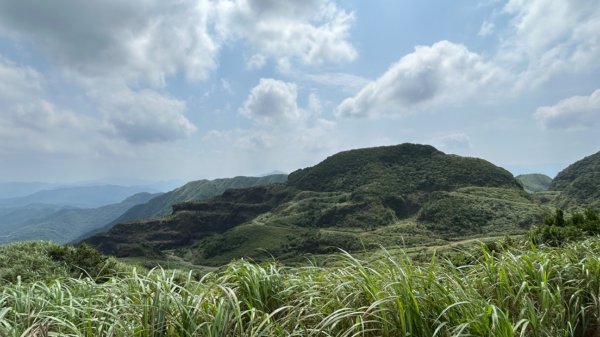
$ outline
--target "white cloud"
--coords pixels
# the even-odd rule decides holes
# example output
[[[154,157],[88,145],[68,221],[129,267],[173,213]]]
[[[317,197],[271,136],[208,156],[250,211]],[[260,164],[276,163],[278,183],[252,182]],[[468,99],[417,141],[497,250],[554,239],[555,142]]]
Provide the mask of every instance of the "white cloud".
[[[537,120],[546,128],[551,129],[571,129],[594,128],[600,125],[600,88],[588,96],[574,96],[560,101],[554,105],[541,107],[537,109],[534,115]]]
[[[321,73],[317,74],[310,74],[303,76],[307,79],[316,83],[326,86],[338,88],[342,88],[344,91],[354,93],[369,83],[368,79],[356,75],[345,73]]]
[[[126,88],[95,92],[90,95],[97,101],[105,119],[109,132],[134,144],[170,141],[188,137],[198,129],[183,115],[186,108],[185,102],[176,99],[147,89],[136,92]]]
[[[321,114],[322,110],[322,104],[317,94],[313,92],[309,94],[308,99],[308,111],[314,114],[319,115]]]
[[[0,153],[20,153],[24,152],[43,153],[70,153],[80,146],[82,142],[73,142],[78,137],[83,137],[91,131],[94,124],[91,118],[58,107],[46,99],[44,87],[45,81],[42,75],[30,68],[15,65],[0,56]]]
[[[285,82],[279,80],[262,78],[257,86],[253,88],[240,111],[244,116],[256,122],[269,125],[274,124],[295,122],[301,119],[303,113],[299,108],[297,104],[297,84]]]
[[[62,0],[41,3],[36,1],[0,1],[0,32],[19,38],[23,37],[32,41],[34,46],[38,47],[54,62],[69,72],[85,78],[123,78],[128,81],[148,81],[156,85],[163,85],[166,78],[181,70],[191,79],[204,79],[216,66],[216,55],[220,46],[208,33],[207,25],[211,7],[206,0],[169,2],[149,0],[118,1],[114,0],[77,2]]]
[[[14,102],[27,101],[38,95],[42,92],[43,76],[36,71],[28,67],[20,67],[13,64],[9,61],[5,59],[0,54],[0,104],[6,104],[10,102]]]
[[[512,16],[510,23],[511,33],[505,38],[498,56],[498,61],[503,62],[521,72],[517,89],[541,84],[559,73],[569,73],[585,71],[599,67],[600,51],[600,19],[600,3],[596,0],[564,1],[556,0],[511,0],[504,6],[504,12]]]
[[[494,22],[484,21],[482,24],[480,29],[478,33],[479,36],[486,37],[490,35],[494,32],[495,26]]]
[[[297,61],[309,65],[353,60],[357,53],[347,39],[354,15],[339,8],[330,0],[319,0],[284,2],[257,0],[186,0],[167,2],[159,0],[103,1],[93,0],[81,2],[62,0],[41,3],[30,0],[0,2],[0,34],[18,39],[27,39],[53,62],[82,81],[104,78],[121,79],[128,83],[150,83],[154,86],[164,86],[168,78],[182,71],[190,80],[205,80],[218,65],[218,55],[223,44],[239,42],[249,48],[252,56],[248,62],[249,68],[261,68],[269,58],[281,66]]]
[[[432,144],[442,150],[451,152],[456,151],[461,151],[469,149],[472,147],[471,139],[467,134],[463,133],[455,133],[435,138],[431,140],[431,144]]]
[[[343,117],[358,117],[384,115],[405,115],[416,110],[436,104],[447,103],[460,100],[479,91],[493,80],[499,80],[502,75],[502,71],[475,53],[469,51],[465,46],[446,41],[442,41],[429,46],[417,46],[414,52],[403,57],[389,68],[380,78],[368,84],[356,95],[343,101],[336,109],[336,115]]]
[[[337,7],[333,1],[327,0],[287,1],[231,0],[233,1],[217,1],[216,6],[216,31],[227,40],[244,40],[255,53],[248,61],[248,67],[254,69],[262,67],[268,58],[274,59],[280,68],[285,69],[290,66],[290,62],[297,60],[306,65],[318,65],[323,63],[352,61],[356,58],[357,52],[347,40],[350,27],[354,20],[354,16]]]

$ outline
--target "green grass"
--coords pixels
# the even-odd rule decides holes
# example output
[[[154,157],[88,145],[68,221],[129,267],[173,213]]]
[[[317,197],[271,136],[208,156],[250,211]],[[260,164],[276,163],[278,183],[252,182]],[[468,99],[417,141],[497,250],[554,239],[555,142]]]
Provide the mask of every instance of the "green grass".
[[[47,282],[16,282],[0,286],[0,336],[158,336],[171,337],[194,336],[428,336],[596,336],[600,314],[600,240],[595,238],[557,248],[515,248],[502,252],[491,252],[483,246],[477,259],[472,263],[457,267],[447,260],[434,255],[426,262],[418,262],[405,255],[384,254],[368,262],[346,254],[340,256],[336,267],[319,267],[315,266],[292,268],[273,263],[258,265],[242,260],[231,263],[219,271],[207,274],[199,280],[183,274],[156,269],[149,272],[129,271],[100,284],[85,278],[62,278]]]

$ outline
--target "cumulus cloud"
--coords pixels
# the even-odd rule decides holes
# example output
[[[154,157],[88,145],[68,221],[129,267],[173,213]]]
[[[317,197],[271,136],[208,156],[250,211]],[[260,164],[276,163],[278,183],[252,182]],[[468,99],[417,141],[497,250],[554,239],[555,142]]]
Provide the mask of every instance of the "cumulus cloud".
[[[165,78],[182,69],[190,79],[203,79],[216,65],[215,56],[219,49],[217,42],[207,33],[209,7],[206,1],[189,1],[167,2],[156,0],[110,1],[94,1],[76,2],[65,0],[42,2],[24,0],[24,1],[0,1],[0,32],[19,38],[24,37],[34,42],[51,60],[70,72],[87,78],[106,77],[121,77],[133,81],[146,80],[158,85],[164,84]]]
[[[287,123],[297,121],[302,117],[302,113],[297,104],[297,84],[285,82],[279,80],[262,78],[257,86],[252,89],[243,106],[240,108],[240,112],[246,117],[256,122],[264,124],[270,124]]]
[[[562,72],[588,71],[599,66],[597,61],[600,57],[600,19],[600,2],[593,0],[570,1],[550,0],[509,0],[503,11],[511,16],[510,25],[511,33],[505,37],[498,58],[501,62],[506,62],[522,72],[520,78],[520,87],[537,85]]]
[[[167,78],[181,71],[191,80],[204,80],[218,65],[218,54],[223,44],[241,41],[253,54],[249,61],[249,67],[262,67],[269,57],[282,65],[296,60],[308,65],[354,60],[357,52],[347,40],[348,31],[353,21],[353,14],[340,9],[331,0],[318,0],[286,2],[255,0],[187,0],[168,2],[159,0],[103,1],[96,0],[80,2],[61,0],[40,3],[32,0],[0,2],[0,34],[28,39],[52,61],[83,80],[111,77],[134,83],[149,82],[156,86],[164,86]]]
[[[554,105],[541,107],[537,109],[534,115],[537,120],[547,129],[570,129],[591,128],[600,126],[600,88],[588,96],[574,96],[560,101]]]
[[[332,0],[287,1],[232,0],[234,1],[217,1],[216,6],[216,31],[227,40],[244,40],[255,53],[248,61],[249,68],[261,68],[265,63],[267,58],[274,59],[282,69],[289,67],[289,62],[297,60],[306,65],[316,65],[331,62],[343,62],[355,60],[357,53],[347,39],[350,27],[354,20],[353,14],[340,9]]]
[[[188,137],[198,129],[183,115],[186,108],[185,102],[176,99],[147,89],[135,92],[125,87],[120,90],[113,90],[109,92],[95,92],[91,94],[99,104],[109,132],[134,144],[170,141]]]
[[[72,140],[88,132],[93,124],[89,117],[79,115],[65,109],[61,109],[45,98],[44,79],[42,75],[29,67],[25,67],[14,64],[0,56],[0,153],[18,153],[23,151],[44,152],[69,152],[78,146]]]
[[[299,107],[298,102],[298,88],[296,84],[273,79],[261,79],[258,85],[252,89],[245,103],[240,108],[240,112],[245,116],[255,122],[251,127],[226,130],[211,130],[204,135],[203,140],[218,152],[225,153],[232,150],[238,153],[259,153],[263,156],[267,156],[278,162],[285,160],[297,161],[299,157],[321,153],[328,153],[337,143],[337,124],[333,121],[320,117],[321,104],[316,92],[308,93],[306,107]],[[296,154],[290,158],[289,153]]]
[[[484,60],[481,56],[468,50],[465,46],[446,41],[442,41],[429,46],[417,46],[414,52],[403,57],[389,68],[381,77],[363,87],[358,94],[343,101],[336,109],[336,115],[343,117],[358,117],[382,115],[404,115],[421,108],[437,103],[443,103],[462,99],[477,91],[495,79],[501,77],[501,71],[493,64]]]

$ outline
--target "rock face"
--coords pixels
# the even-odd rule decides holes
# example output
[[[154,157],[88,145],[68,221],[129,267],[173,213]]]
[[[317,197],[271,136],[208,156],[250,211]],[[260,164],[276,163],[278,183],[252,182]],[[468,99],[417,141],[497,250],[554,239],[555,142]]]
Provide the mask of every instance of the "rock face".
[[[414,144],[401,145],[352,150],[339,153],[312,167],[298,170],[289,175],[287,183],[240,189],[228,190],[220,196],[205,201],[180,203],[173,206],[173,215],[159,220],[119,224],[106,233],[96,235],[86,241],[106,253],[124,256],[157,254],[166,249],[188,252],[181,256],[193,262],[198,262],[198,256],[210,257],[214,260],[199,259],[201,263],[217,263],[216,258],[226,259],[247,256],[256,257],[256,249],[267,250],[275,257],[295,253],[317,253],[331,250],[331,246],[351,249],[378,245],[379,241],[369,234],[369,242],[365,243],[361,235],[379,231],[384,239],[391,235],[401,240],[410,235],[441,236],[480,234],[483,227],[493,231],[495,227],[488,222],[498,209],[502,212],[513,212],[515,208],[532,202],[519,183],[509,172],[484,160],[445,154],[431,146]],[[513,227],[528,226],[527,222],[541,217],[539,208],[521,219],[520,214],[530,212],[528,207],[509,219],[517,222]],[[453,217],[467,222],[448,225],[446,219],[455,207],[469,211],[468,217]],[[479,208],[459,207],[485,197],[485,216],[478,216]],[[400,228],[392,227],[404,220],[413,224]],[[429,212],[421,214],[425,207]],[[477,190],[463,190],[470,187]]]

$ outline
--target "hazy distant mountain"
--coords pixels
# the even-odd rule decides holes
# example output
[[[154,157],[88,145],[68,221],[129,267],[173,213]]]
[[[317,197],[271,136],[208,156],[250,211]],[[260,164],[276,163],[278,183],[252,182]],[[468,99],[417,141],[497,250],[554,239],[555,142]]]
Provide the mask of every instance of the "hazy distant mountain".
[[[509,172],[484,160],[445,154],[428,145],[402,144],[402,145],[352,150],[339,153],[312,167],[295,171],[289,175],[287,183],[228,190],[221,195],[204,201],[184,202],[173,206],[174,213],[166,218],[115,225],[109,232],[96,235],[85,241],[108,253],[127,256],[159,254],[166,249],[193,263],[204,264],[221,264],[238,257],[267,258],[273,257],[282,258],[307,253],[323,253],[334,251],[339,247],[348,250],[360,250],[384,246],[436,243],[444,240],[494,233],[498,235],[525,231],[528,226],[542,220],[545,209],[536,204]]]
[[[543,174],[524,174],[516,176],[516,178],[523,186],[526,191],[531,192],[539,192],[548,190],[552,182],[552,178],[549,177]]]
[[[106,185],[90,186],[64,187],[39,191],[29,195],[22,197],[6,199],[0,199],[0,208],[26,206],[30,204],[48,204],[66,206],[72,206],[82,208],[95,208],[110,204],[118,203],[132,195],[143,192],[158,192],[142,186],[128,186]]]
[[[59,184],[46,183],[34,182],[7,182],[3,183],[0,183],[0,199],[15,198],[26,196],[42,190],[45,190],[55,188],[59,186]]]
[[[85,233],[102,226],[112,221],[132,206],[145,202],[157,196],[157,194],[143,193],[138,193],[116,204],[112,204],[96,208],[65,208],[57,210],[51,205],[27,206],[14,210],[11,217],[14,218],[14,213],[20,214],[29,211],[29,212],[36,211],[37,218],[25,217],[19,222],[14,221],[10,224],[6,224],[4,220],[0,220],[0,243],[24,240],[49,240],[62,243],[72,241]]]

